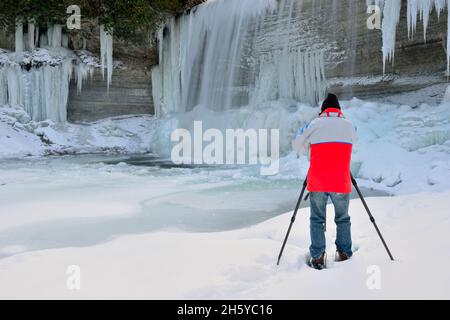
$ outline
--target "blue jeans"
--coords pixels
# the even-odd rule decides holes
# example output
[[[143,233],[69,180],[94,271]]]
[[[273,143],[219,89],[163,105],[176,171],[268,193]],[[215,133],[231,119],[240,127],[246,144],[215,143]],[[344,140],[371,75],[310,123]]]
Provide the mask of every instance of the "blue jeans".
[[[348,213],[350,194],[315,192],[310,192],[310,199],[311,212],[310,221],[310,232],[311,240],[310,253],[312,258],[317,259],[326,251],[325,226],[326,220],[326,208],[329,197],[330,197],[335,209],[335,222],[337,226],[336,244],[337,250],[347,254],[348,258],[352,256],[351,224],[350,217]]]

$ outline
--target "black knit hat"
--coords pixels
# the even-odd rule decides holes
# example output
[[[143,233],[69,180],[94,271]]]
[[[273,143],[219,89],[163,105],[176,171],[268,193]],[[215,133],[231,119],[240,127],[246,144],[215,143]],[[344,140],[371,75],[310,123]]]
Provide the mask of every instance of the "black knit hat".
[[[331,108],[341,109],[338,98],[335,94],[329,93],[327,98],[323,102],[321,111],[324,112],[326,109]]]

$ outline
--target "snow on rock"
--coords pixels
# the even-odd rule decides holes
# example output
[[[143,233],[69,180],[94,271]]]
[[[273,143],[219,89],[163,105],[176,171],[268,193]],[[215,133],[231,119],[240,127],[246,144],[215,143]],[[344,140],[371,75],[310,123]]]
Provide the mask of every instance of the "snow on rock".
[[[141,235],[120,237],[109,242],[89,247],[55,249],[23,253],[0,260],[0,298],[69,299],[115,299],[119,298],[156,299],[419,299],[450,299],[450,293],[448,289],[450,260],[444,253],[450,251],[450,244],[447,238],[450,225],[448,210],[450,203],[450,193],[424,193],[407,196],[366,199],[396,260],[390,261],[360,201],[356,199],[350,203],[355,254],[349,262],[333,263],[335,226],[330,219],[327,233],[329,269],[321,271],[312,270],[305,265],[309,242],[308,208],[300,210],[297,221],[286,248],[280,266],[276,267],[276,259],[292,213],[286,214],[252,227],[233,231],[210,233],[192,233],[164,231]],[[70,264],[80,265],[82,274],[82,289],[74,291],[67,290],[65,271]],[[372,291],[367,284],[374,267],[381,272],[380,287]],[[24,249],[11,247],[5,249],[19,253]]]
[[[134,116],[106,119],[89,125],[85,124],[56,123],[50,120],[34,122],[21,106],[2,106],[0,110],[0,158],[7,158],[29,156],[36,156],[56,154],[97,153],[101,152],[138,153],[144,153],[150,150],[153,132],[155,127],[153,116]]]
[[[36,155],[40,155],[44,154],[44,146],[41,140],[37,135],[33,133],[34,128],[32,123],[30,123],[30,116],[20,107],[2,107],[0,110],[0,158],[5,158],[19,156]]]
[[[450,189],[450,109],[448,104],[437,106],[431,106],[424,104],[416,108],[405,106],[377,103],[366,103],[355,98],[349,103],[344,103],[348,109],[344,109],[344,113],[354,124],[358,129],[359,140],[355,147],[355,152],[353,158],[353,170],[355,175],[362,179],[361,184],[395,194],[402,193],[413,193],[427,190],[434,191]],[[440,173],[439,185],[429,184],[429,178],[437,169]]]

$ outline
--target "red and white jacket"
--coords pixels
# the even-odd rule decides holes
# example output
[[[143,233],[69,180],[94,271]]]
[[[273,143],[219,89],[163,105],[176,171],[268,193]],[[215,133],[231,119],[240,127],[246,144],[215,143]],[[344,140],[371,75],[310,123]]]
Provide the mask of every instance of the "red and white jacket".
[[[340,109],[330,108],[324,111],[319,117],[315,119],[309,124],[302,128],[299,135],[293,139],[293,149],[307,155],[310,148],[310,166],[308,174],[308,190],[311,192],[322,192],[351,193],[351,187],[350,168],[352,149],[353,145],[357,140],[356,130],[350,121],[345,118]]]

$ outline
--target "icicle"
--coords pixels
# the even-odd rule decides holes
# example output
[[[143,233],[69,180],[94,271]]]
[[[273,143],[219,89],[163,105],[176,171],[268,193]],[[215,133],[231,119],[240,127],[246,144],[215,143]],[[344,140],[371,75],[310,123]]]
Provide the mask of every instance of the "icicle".
[[[447,39],[447,77],[450,77],[450,0],[447,0],[448,16],[448,22]]]
[[[0,104],[19,105],[23,107],[33,120],[40,121],[48,119],[57,122],[62,122],[66,121],[67,115],[67,106],[69,90],[69,86],[73,68],[72,63],[72,55],[59,57],[54,60],[46,49],[39,49],[34,51],[30,58],[31,63],[37,62],[37,65],[29,70],[22,68],[20,64],[16,63],[4,65],[0,70]],[[51,61],[51,65],[47,64],[46,61]],[[57,60],[59,64],[53,64]]]
[[[439,21],[441,12],[445,10],[444,9],[446,5],[446,0],[434,0],[435,5],[435,9],[437,12],[438,17],[438,21]]]
[[[106,36],[106,51],[107,71],[107,85],[108,91],[110,85],[112,81],[113,67],[113,40],[112,33]]]
[[[421,15],[423,22],[424,42],[426,42],[427,30],[429,22],[429,19],[432,8],[431,0],[422,0],[421,3],[421,7],[420,9]]]
[[[62,41],[62,25],[54,25],[52,29],[52,35],[51,46],[54,47],[61,47]]]
[[[113,68],[113,40],[112,31],[108,32],[102,24],[100,27],[100,52],[101,50],[100,56],[102,71],[102,75],[104,80],[104,73],[105,67],[107,70],[107,86],[108,90],[112,80]]]
[[[296,100],[316,106],[320,99],[322,99],[325,91],[325,75],[323,57],[322,52],[300,52],[283,50],[281,51],[261,57],[259,73],[255,83],[254,89],[250,95],[250,105],[256,105],[268,101],[283,98]]]
[[[68,48],[69,39],[67,34],[64,33],[62,36],[62,47],[67,48]]]
[[[40,31],[38,26],[35,26],[35,32],[34,43],[34,47],[38,46],[39,45],[40,35]]]
[[[417,26],[417,17],[419,9],[419,1],[422,1],[420,0],[408,0],[407,5],[407,14],[408,34],[408,38],[412,38],[416,30]]]
[[[383,73],[385,73],[386,67],[386,63],[389,61],[394,63],[395,50],[396,42],[396,29],[400,19],[401,4],[401,0],[386,0],[384,5],[382,29],[383,45],[382,51],[383,53]]]
[[[53,27],[54,29],[53,25],[48,24],[47,33],[47,45],[50,46],[54,46],[52,45],[53,33]]]
[[[23,43],[24,43],[23,32],[23,26],[22,22],[18,22],[16,23],[15,36],[15,52],[20,53],[18,52],[23,52],[24,48]]]
[[[39,38],[39,43],[41,47],[46,46],[48,46],[48,39],[46,34],[42,33]]]
[[[27,46],[29,51],[33,51],[35,47],[35,42],[34,38],[35,34],[35,25],[33,22],[29,21],[28,24],[28,42]]]
[[[152,90],[153,102],[155,114],[158,117],[162,116],[164,108],[163,101],[162,97],[160,95],[163,91],[162,84],[163,84],[161,71],[159,66],[154,66],[151,73],[152,79]]]
[[[418,13],[423,23],[424,37],[424,41],[426,42],[427,31],[429,23],[429,19],[433,8],[433,2],[439,19],[441,11],[443,11],[445,7],[445,0],[408,0],[407,9],[408,36],[408,37],[412,38],[416,30],[417,26],[417,17]]]
[[[77,93],[80,93],[82,90],[82,82],[88,78],[92,79],[95,68],[80,61],[76,66],[75,68],[75,72],[77,87]]]
[[[0,67],[0,105],[4,105],[8,104],[7,83],[6,72],[6,68]],[[0,54],[1,56],[1,52]]]

